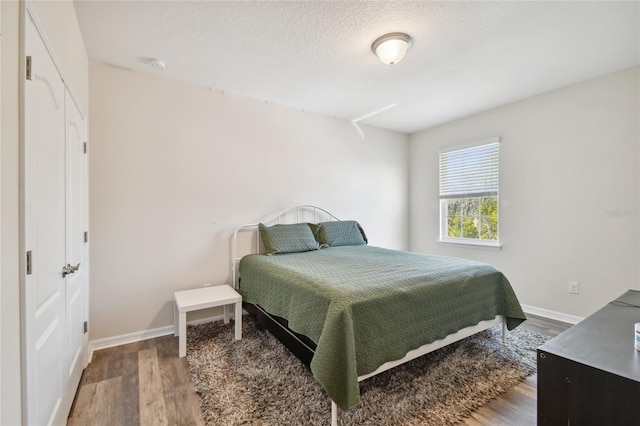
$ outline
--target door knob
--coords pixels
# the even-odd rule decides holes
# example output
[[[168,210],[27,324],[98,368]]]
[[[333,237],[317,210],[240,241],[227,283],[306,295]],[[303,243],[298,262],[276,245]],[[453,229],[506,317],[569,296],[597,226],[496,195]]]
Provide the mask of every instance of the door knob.
[[[68,263],[67,265],[62,267],[62,276],[63,278],[67,276],[68,275],[75,273],[79,268],[80,267],[80,263],[74,266]]]

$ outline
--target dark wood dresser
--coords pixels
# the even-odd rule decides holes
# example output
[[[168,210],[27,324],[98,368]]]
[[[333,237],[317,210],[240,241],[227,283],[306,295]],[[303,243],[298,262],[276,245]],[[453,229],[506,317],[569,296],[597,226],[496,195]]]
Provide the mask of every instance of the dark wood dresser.
[[[614,426],[631,425],[640,425],[640,352],[634,348],[634,324],[640,321],[640,291],[630,290],[587,318],[538,348],[537,364],[538,368],[537,389],[538,425],[610,425]]]

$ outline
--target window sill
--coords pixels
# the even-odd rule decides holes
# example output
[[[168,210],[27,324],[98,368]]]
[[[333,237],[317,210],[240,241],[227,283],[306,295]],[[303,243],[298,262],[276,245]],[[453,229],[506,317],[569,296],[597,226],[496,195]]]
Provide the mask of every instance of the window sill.
[[[444,240],[439,240],[438,243],[444,245],[461,247],[474,248],[493,250],[501,250],[502,246],[500,242],[476,242],[466,241]]]

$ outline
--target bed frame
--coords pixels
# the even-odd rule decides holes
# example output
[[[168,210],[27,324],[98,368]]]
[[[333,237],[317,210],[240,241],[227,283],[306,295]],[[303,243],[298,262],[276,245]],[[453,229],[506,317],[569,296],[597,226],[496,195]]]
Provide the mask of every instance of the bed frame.
[[[295,355],[309,367],[315,350],[315,344],[309,339],[290,330],[287,326],[287,320],[271,315],[259,306],[242,302],[244,308],[257,319],[258,323],[267,329]],[[373,372],[358,377],[359,382],[453,343],[502,323],[502,341],[506,344],[507,329],[505,318],[501,315],[497,315],[494,319],[483,321],[474,326],[467,327],[447,336],[443,339],[424,345],[408,352],[403,358],[385,363]],[[240,281],[238,270],[239,263],[242,257],[249,254],[264,253],[264,248],[262,244],[258,230],[259,223],[240,225],[234,232],[231,241],[231,263],[233,286],[237,289]],[[260,223],[268,226],[276,224],[291,224],[308,222],[315,223],[340,219],[323,208],[311,205],[300,205],[283,210]],[[332,400],[331,421],[331,426],[337,426],[338,412],[337,404]]]

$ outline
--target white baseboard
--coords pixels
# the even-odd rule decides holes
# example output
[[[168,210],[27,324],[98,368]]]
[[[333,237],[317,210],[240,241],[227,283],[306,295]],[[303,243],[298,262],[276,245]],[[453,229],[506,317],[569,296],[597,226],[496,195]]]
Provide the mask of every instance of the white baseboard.
[[[584,319],[583,317],[580,317],[563,313],[523,304],[521,306],[525,313],[527,313],[551,319],[563,322],[572,324],[576,324]]]
[[[91,362],[94,351],[144,340],[169,335],[174,333],[174,325],[162,327],[134,332],[116,336],[100,339],[90,341],[89,344],[88,362]],[[195,325],[224,319],[224,315],[218,315],[195,320],[187,321],[187,325]]]

